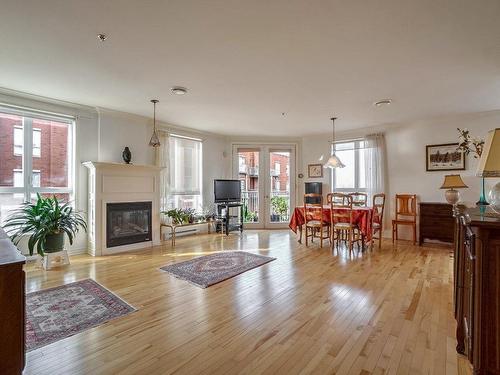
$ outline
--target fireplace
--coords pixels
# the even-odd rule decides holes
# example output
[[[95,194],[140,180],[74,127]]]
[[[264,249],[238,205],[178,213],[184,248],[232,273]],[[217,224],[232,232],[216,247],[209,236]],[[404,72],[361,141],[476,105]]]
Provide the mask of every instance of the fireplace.
[[[108,248],[124,245],[150,241],[152,240],[152,201],[147,202],[106,203],[106,244]]]

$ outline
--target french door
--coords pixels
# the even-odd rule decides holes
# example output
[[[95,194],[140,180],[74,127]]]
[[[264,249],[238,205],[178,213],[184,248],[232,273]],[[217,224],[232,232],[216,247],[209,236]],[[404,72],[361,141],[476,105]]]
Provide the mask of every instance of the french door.
[[[233,146],[233,177],[240,180],[242,187],[242,196],[245,228],[287,228],[291,213],[295,206],[295,145],[291,144],[261,145],[251,145],[239,144]]]

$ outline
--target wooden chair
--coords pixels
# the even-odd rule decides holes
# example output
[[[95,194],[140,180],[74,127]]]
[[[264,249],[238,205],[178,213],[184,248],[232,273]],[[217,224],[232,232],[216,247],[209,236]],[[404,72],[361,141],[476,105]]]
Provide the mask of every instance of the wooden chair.
[[[327,200],[326,204],[329,205],[334,201],[339,204],[345,204],[347,203],[345,200],[346,195],[345,194],[335,193],[328,193],[327,196]]]
[[[413,243],[416,244],[416,227],[417,223],[416,194],[397,194],[395,199],[396,203],[395,210],[395,219],[392,220],[392,242],[398,239],[398,226],[401,225],[411,226],[413,230]]]
[[[331,236],[332,250],[335,245],[336,240],[338,248],[338,242],[345,237],[347,239],[349,251],[353,250],[353,243],[358,241],[359,237],[357,227],[353,222],[352,197],[348,195],[339,193],[332,193],[332,198],[330,202],[331,216],[331,228],[330,232]]]
[[[355,192],[353,193],[349,193],[349,197],[350,195],[352,198],[353,206],[362,207],[366,207],[367,205],[368,195],[365,193],[359,192]]]
[[[372,219],[372,235],[371,246],[373,249],[374,239],[378,239],[378,244],[379,250],[381,247],[381,242],[383,231],[383,220],[385,204],[385,194],[380,193],[373,196],[372,205],[373,210]],[[378,237],[374,237],[376,233],[378,233]]]
[[[305,236],[306,246],[308,246],[308,238],[311,237],[311,243],[314,239],[319,234],[320,243],[320,247],[323,247],[323,239],[330,239],[330,225],[326,222],[323,221],[324,210],[323,205],[323,198],[321,194],[315,194],[312,193],[304,195],[304,208],[305,230]],[[306,198],[316,198],[311,201],[316,201],[320,203],[308,203],[309,200]],[[324,228],[326,231],[326,237],[324,234]]]

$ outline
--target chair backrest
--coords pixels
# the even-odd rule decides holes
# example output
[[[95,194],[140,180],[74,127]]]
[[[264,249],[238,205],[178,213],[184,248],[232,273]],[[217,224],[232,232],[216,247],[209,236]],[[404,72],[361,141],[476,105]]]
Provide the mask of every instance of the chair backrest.
[[[323,196],[320,194],[310,193],[304,195],[304,213],[305,225],[308,221],[317,220],[321,220],[322,222],[323,216]],[[320,202],[318,203],[308,203],[310,202]],[[309,198],[315,198],[313,199],[307,199]]]
[[[417,212],[416,207],[416,194],[396,194],[396,203],[395,207],[396,207],[395,217],[397,220],[401,216],[407,218],[409,217],[416,221]]]
[[[344,204],[348,202],[345,202],[345,200],[346,195],[345,194],[337,193],[332,192],[327,194],[326,204],[329,205],[334,201],[335,203],[339,203]]]
[[[359,192],[355,192],[353,193],[349,193],[349,194],[352,198],[352,202],[354,206],[362,207],[366,207],[367,205],[367,203],[368,197],[366,193]]]
[[[352,207],[353,205],[351,196],[346,194],[338,193],[332,193],[332,196],[330,204],[331,212],[331,223],[334,224],[341,222],[352,224]]]
[[[373,211],[372,219],[372,223],[377,223],[381,225],[383,224],[383,220],[385,204],[385,195],[384,193],[381,193],[373,195],[372,205]]]

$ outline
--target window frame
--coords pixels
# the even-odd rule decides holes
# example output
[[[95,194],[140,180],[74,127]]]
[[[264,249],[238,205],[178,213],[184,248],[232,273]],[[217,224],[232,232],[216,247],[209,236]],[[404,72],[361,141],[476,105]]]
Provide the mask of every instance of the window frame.
[[[360,183],[359,178],[360,165],[365,162],[360,156],[359,150],[366,148],[365,141],[364,139],[353,139],[355,140],[350,140],[335,142],[335,144],[331,146],[331,153],[335,147],[341,144],[354,143],[354,161],[355,165],[354,174],[354,188],[335,188],[335,179],[336,177],[335,168],[331,168],[330,180],[332,191],[339,192],[344,192],[348,193],[355,192],[367,192],[368,190],[366,186],[364,188],[359,187]],[[366,185],[366,180],[364,184]]]
[[[195,142],[199,142],[199,148],[200,146],[198,161],[197,161],[199,169],[199,191],[174,191],[172,187],[171,179],[173,175],[174,180],[175,179],[175,169],[174,171],[169,167],[169,184],[170,188],[168,194],[173,202],[177,202],[177,197],[181,197],[183,196],[187,197],[191,196],[195,197],[199,197],[199,209],[203,208],[204,201],[203,196],[203,140],[199,138],[188,137],[186,136],[175,134],[169,133],[169,145],[168,147],[169,159],[174,161],[174,166],[176,162],[175,159],[175,152],[171,144],[170,145],[171,138],[183,139],[188,140]],[[193,179],[195,177],[193,174],[192,167],[191,172],[189,178]],[[186,156],[184,152],[183,157],[185,163]],[[181,207],[175,207],[175,203],[173,208],[183,208]],[[194,159],[193,154],[190,158]],[[167,199],[167,203],[168,201],[171,199]],[[172,207],[168,207],[169,209]]]
[[[69,195],[69,201],[74,202],[75,192],[75,143],[75,118],[72,116],[58,115],[27,109],[13,109],[9,107],[0,106],[0,115],[5,114],[16,115],[22,117],[22,124],[23,134],[23,154],[17,155],[22,157],[23,187],[0,186],[0,193],[15,194],[23,194],[25,202],[32,202],[32,194],[40,193],[41,194],[56,194],[60,193]],[[38,172],[33,170],[33,157],[39,158],[33,155],[33,120],[46,120],[68,124],[68,147],[67,151],[68,169],[68,186],[64,187],[34,187],[32,183],[33,181],[33,172]]]

